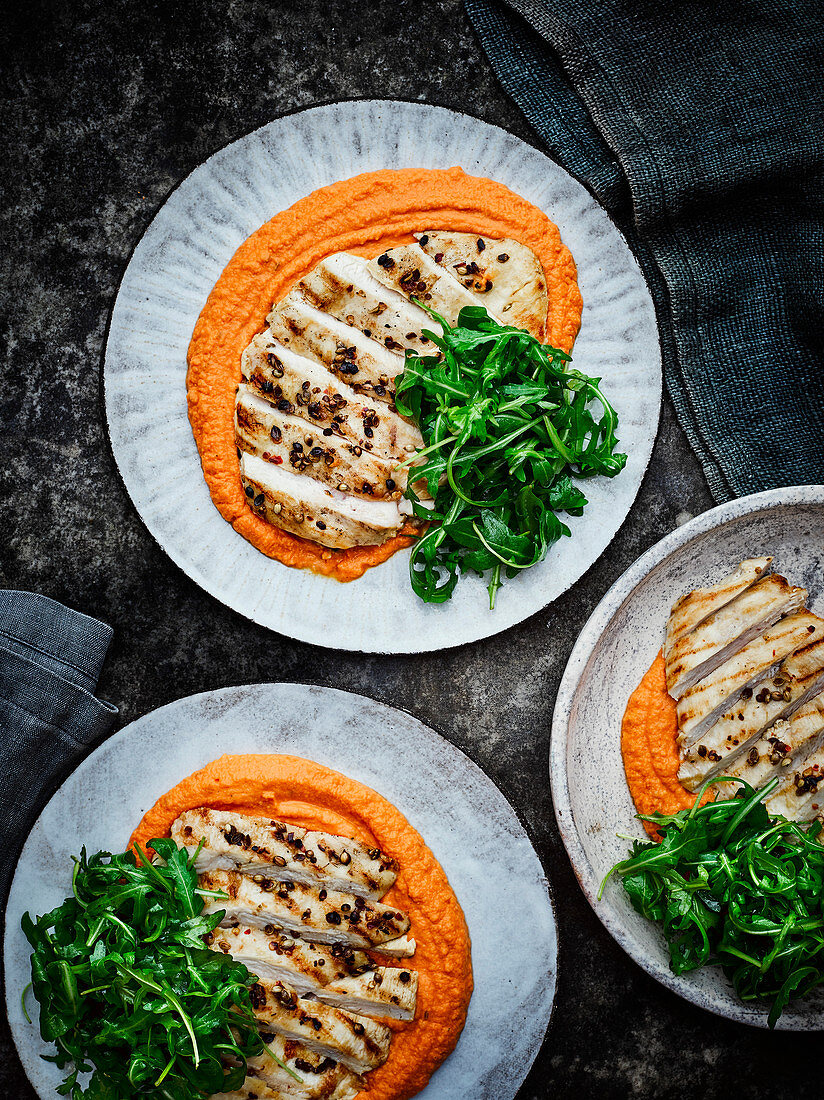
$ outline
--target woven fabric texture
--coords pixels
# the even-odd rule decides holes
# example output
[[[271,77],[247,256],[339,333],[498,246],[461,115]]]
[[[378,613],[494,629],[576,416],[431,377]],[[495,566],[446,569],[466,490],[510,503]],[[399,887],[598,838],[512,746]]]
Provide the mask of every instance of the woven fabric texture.
[[[6,897],[19,850],[46,798],[69,770],[110,730],[118,710],[93,696],[112,635],[110,627],[36,593],[0,590],[0,810],[0,847],[4,853],[0,865],[0,901]]]
[[[553,0],[466,0],[467,10],[501,82],[546,144],[548,153],[590,188],[624,231],[643,268],[656,303],[668,391],[717,501],[783,485],[824,482],[824,13],[819,0],[723,0],[662,4],[656,0],[591,0],[575,5]]]

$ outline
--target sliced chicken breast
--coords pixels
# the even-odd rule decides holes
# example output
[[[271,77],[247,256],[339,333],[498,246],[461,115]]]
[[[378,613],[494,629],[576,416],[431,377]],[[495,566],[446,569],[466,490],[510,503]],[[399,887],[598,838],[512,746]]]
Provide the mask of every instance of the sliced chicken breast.
[[[376,340],[366,337],[358,330],[315,308],[300,293],[290,292],[272,311],[267,319],[273,338],[296,353],[315,360],[358,392],[384,404],[393,404],[395,393],[394,381],[404,367],[404,357],[399,352],[390,350]]]
[[[824,751],[820,748],[797,763],[791,766],[783,784],[765,803],[768,812],[801,822],[811,821],[824,811]]]
[[[679,638],[672,647],[666,666],[667,689],[670,695],[677,700],[731,657],[772,626],[783,616],[798,610],[804,604],[807,594],[805,589],[792,586],[781,576],[771,575],[758,581],[733,600],[714,612],[693,630]]]
[[[525,329],[540,340],[544,339],[548,305],[546,278],[542,265],[532,250],[511,238],[498,239],[457,232],[427,230],[415,235],[421,248],[438,264],[445,268],[491,313],[500,317],[505,324]]]
[[[465,307],[479,305],[477,297],[469,291],[445,268],[434,262],[419,245],[402,245],[385,252],[374,260],[369,261],[368,269],[372,276],[386,287],[422,302],[439,314],[450,325],[456,324],[460,310]],[[497,320],[490,304],[485,303],[488,312]],[[436,331],[438,326],[428,322],[426,328]]]
[[[246,385],[240,385],[235,406],[235,438],[238,449],[280,466],[291,472],[306,474],[330,488],[369,500],[399,500],[407,482],[407,473],[394,462],[365,451],[328,429],[320,430],[299,417],[284,414],[262,399]]]
[[[773,671],[787,657],[798,650],[820,640],[824,635],[824,620],[805,610],[781,620],[761,636],[756,638],[682,695],[677,705],[677,718],[682,742],[685,748],[700,740],[709,729],[745,690],[753,689]]]
[[[261,928],[271,925],[297,935],[311,942],[326,944],[339,943],[365,950],[372,948],[379,950],[407,932],[410,925],[409,917],[390,906],[330,889],[304,886],[293,882],[280,882],[262,875],[243,875],[236,872],[212,871],[200,876],[201,888],[224,892],[228,898],[205,898],[204,912],[226,911],[223,923],[227,925],[240,924]]]
[[[332,983],[316,994],[317,998],[325,1003],[334,1005],[356,1014],[391,1018],[406,1021],[412,1020],[415,1016],[418,976],[415,971],[398,968],[378,967],[373,971],[357,976],[349,976]]]
[[[373,401],[336,377],[323,366],[292,351],[274,341],[266,331],[255,336],[243,354],[242,370],[252,389],[283,413],[298,415],[318,430],[328,429],[346,439],[360,450],[375,453],[384,458],[395,458],[402,453],[410,453],[422,446],[422,437],[417,428],[386,405]]]
[[[357,329],[389,350],[403,353],[406,348],[414,348],[423,353],[435,350],[430,340],[422,334],[424,329],[437,332],[439,327],[426,313],[401,294],[387,287],[372,276],[364,259],[345,253],[337,253],[320,262],[295,288],[312,306]]]
[[[285,983],[300,995],[312,995],[322,1002],[366,1015],[409,1020],[414,1017],[418,975],[409,970],[376,966],[365,954],[340,945],[329,948],[297,939],[270,927],[268,931],[244,926],[222,929],[205,940],[213,950],[229,953],[264,981]]]
[[[724,769],[724,773],[744,779],[753,787],[760,788],[774,776],[789,768],[793,770],[785,775],[784,783],[790,783],[793,776],[803,773],[805,759],[818,749],[824,739],[824,700],[819,696],[808,703],[789,719],[781,719],[774,723],[750,749],[731,766]],[[731,798],[739,787],[735,783],[718,785],[718,797]]]
[[[266,1051],[247,1061],[248,1080],[252,1079],[280,1095],[308,1100],[350,1100],[366,1087],[366,1081],[348,1068],[330,1057],[310,1049],[304,1044],[276,1033],[263,1031],[261,1037],[271,1052],[290,1069],[290,1074]],[[257,1093],[253,1095],[264,1097],[265,1093]],[[299,1078],[297,1082],[292,1074]]]
[[[747,689],[704,735],[699,742],[693,744],[686,750],[677,777],[688,790],[695,790],[702,782],[727,769],[732,761],[747,752],[778,718],[787,718],[824,688],[824,639],[797,652],[783,662],[775,674],[761,681],[755,689]]]
[[[245,493],[254,512],[273,525],[327,547],[340,549],[360,545],[379,545],[399,532],[405,521],[398,504],[388,500],[368,500],[329,488],[310,476],[290,472],[255,455],[241,453],[240,474]]]
[[[745,560],[730,574],[714,585],[693,590],[679,597],[673,605],[667,624],[664,657],[668,659],[674,644],[697,627],[712,614],[725,606],[764,576],[772,562],[771,556]]]
[[[399,869],[397,861],[375,848],[370,848],[353,839],[320,831],[306,829],[277,820],[204,807],[184,811],[172,825],[171,835],[177,844],[193,851],[204,841],[195,864],[197,872],[217,870],[241,871],[248,874],[261,873],[274,880],[317,886],[378,900],[394,885]]]
[[[282,984],[260,982],[251,987],[251,1000],[260,1028],[298,1041],[316,1053],[332,1058],[357,1074],[365,1073],[383,1064],[388,1056],[392,1032],[387,1026],[369,1018],[345,1012],[340,1009],[314,1001],[299,998],[295,992]]]

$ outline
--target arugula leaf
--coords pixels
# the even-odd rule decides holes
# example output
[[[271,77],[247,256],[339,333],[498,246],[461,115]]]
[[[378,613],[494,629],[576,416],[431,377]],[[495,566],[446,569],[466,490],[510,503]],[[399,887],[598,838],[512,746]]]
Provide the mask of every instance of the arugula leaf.
[[[73,896],[49,913],[34,919],[26,912],[20,925],[32,948],[32,990],[40,1008],[40,1033],[57,1051],[46,1058],[68,1072],[57,1092],[74,1100],[124,1100],[136,1096],[172,1100],[197,1100],[242,1086],[248,1059],[264,1051],[249,992],[257,979],[241,964],[204,946],[203,937],[218,925],[224,913],[203,914],[196,875],[187,851],[168,839],[151,840],[154,861],[141,851],[139,862],[132,851],[116,855],[100,851],[88,858],[85,848],[74,864]],[[89,1073],[92,1077],[84,1088],[78,1076]],[[236,1065],[225,1065],[227,1055]]]
[[[770,1003],[769,1026],[773,1027],[791,999],[803,997],[824,981],[824,846],[818,841],[819,823],[804,829],[799,824],[768,813],[762,802],[778,783],[776,779],[758,791],[742,780],[735,798],[699,804],[705,789],[733,777],[721,777],[708,781],[697,794],[693,808],[670,815],[644,815],[641,819],[655,824],[661,837],[660,843],[634,841],[630,856],[613,867],[603,881],[601,894],[610,876],[617,873],[634,908],[647,918],[660,924],[668,945],[673,973],[683,974],[707,965],[720,965],[742,1001],[764,1000]]]
[[[413,550],[409,567],[412,589],[426,602],[441,603],[452,597],[461,572],[492,573],[488,584],[492,609],[504,575],[510,577],[544,559],[553,544],[571,532],[557,514],[581,515],[588,499],[572,479],[618,475],[626,464],[626,455],[617,453],[617,416],[600,388],[600,381],[569,368],[570,355],[540,342],[524,330],[497,324],[481,305],[463,308],[453,328],[423,303],[418,303],[443,325],[442,333],[425,332],[440,354],[425,356],[408,349],[403,373],[396,379],[396,406],[401,413],[416,419],[425,445],[403,465],[414,466],[415,480],[425,482],[435,509],[423,508],[411,484],[406,493],[418,518],[426,520],[429,528]]]

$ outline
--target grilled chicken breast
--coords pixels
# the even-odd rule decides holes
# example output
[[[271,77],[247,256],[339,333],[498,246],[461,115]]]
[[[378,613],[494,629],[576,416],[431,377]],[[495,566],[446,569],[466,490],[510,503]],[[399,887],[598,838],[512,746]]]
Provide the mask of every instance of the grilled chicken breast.
[[[272,337],[282,345],[301,355],[316,361],[355,390],[381,403],[390,404],[394,401],[394,380],[404,367],[404,357],[399,352],[390,350],[376,340],[366,337],[358,330],[315,308],[299,293],[291,291],[272,311],[267,319]]]
[[[201,807],[183,812],[172,825],[171,834],[176,843],[193,852],[203,840],[195,865],[197,872],[220,870],[240,871],[249,874],[261,873],[276,881],[323,886],[329,889],[378,900],[394,885],[398,872],[397,861],[375,848],[370,848],[350,838],[303,828],[272,819],[248,816],[236,812]]]
[[[281,466],[289,472],[305,473],[329,488],[370,500],[398,500],[407,483],[407,473],[390,460],[362,450],[330,430],[328,435],[299,417],[287,415],[261,399],[245,384],[238,388],[235,410],[235,437],[238,448],[244,452]]]
[[[401,294],[379,282],[369,271],[367,261],[346,253],[337,253],[321,261],[295,288],[311,305],[354,328],[391,351],[403,352],[406,348],[414,348],[422,352],[434,350],[430,340],[421,334],[424,329],[437,332],[440,328],[426,313]]]
[[[824,639],[800,650],[783,661],[775,674],[763,680],[753,689],[747,689],[706,732],[697,743],[693,743],[685,752],[678,773],[679,780],[689,790],[695,790],[702,782],[727,769],[732,761],[747,752],[778,719],[787,718],[824,688]],[[680,733],[679,740],[683,742],[685,736]]]
[[[266,331],[256,335],[243,354],[242,370],[252,389],[283,413],[296,414],[320,430],[327,429],[344,438],[362,451],[373,452],[382,457],[392,459],[403,453],[410,453],[423,445],[419,430],[387,406],[358,393],[318,363],[299,355],[278,343]]]
[[[329,1057],[311,1050],[303,1044],[273,1032],[263,1032],[262,1039],[275,1056],[287,1065],[290,1071],[298,1076],[299,1082],[283,1069],[267,1051],[247,1061],[247,1072],[249,1076],[282,1095],[310,1100],[350,1100],[366,1087],[365,1079]]]
[[[252,876],[226,871],[211,871],[200,876],[201,886],[205,889],[224,892],[228,898],[209,898],[205,900],[204,913],[225,910],[224,925],[243,924],[263,929],[271,925],[316,943],[329,944],[342,943],[362,950],[375,949],[381,951],[408,931],[410,923],[406,915],[389,906],[323,887],[310,887],[293,882],[279,882],[262,874]]]
[[[465,233],[427,230],[416,235],[420,246],[435,262],[448,270],[473,296],[477,304],[484,306],[494,316],[499,316],[504,324],[525,329],[540,340],[544,339],[548,306],[547,288],[544,270],[536,255],[526,246],[510,238],[496,239]]]
[[[666,665],[667,690],[677,701],[700,681],[704,680],[726,661],[775,624],[778,620],[803,606],[807,593],[805,589],[792,586],[781,576],[770,575],[758,581],[734,599],[711,614],[689,633],[683,635],[672,645]]]
[[[784,618],[763,634],[752,641],[683,694],[677,704],[678,725],[684,746],[688,746],[699,740],[727,709],[732,701],[764,680],[779,663],[797,650],[824,637],[824,620],[805,610]]]
[[[782,778],[783,784],[776,793],[776,797],[786,792],[787,785],[795,787],[795,776],[802,774],[806,766],[805,760],[820,748],[824,737],[824,700],[819,696],[803,706],[791,718],[778,720],[734,765],[725,769],[725,773],[746,780],[752,787],[759,788],[777,774]],[[731,783],[718,785],[719,797],[732,797],[739,786]]]
[[[405,521],[398,504],[387,500],[368,500],[329,488],[306,474],[295,474],[255,455],[241,453],[240,474],[245,493],[253,511],[273,525],[328,547],[341,549],[359,545],[380,544],[398,533]]]
[[[771,556],[744,560],[734,572],[714,585],[693,590],[679,597],[673,605],[667,624],[664,657],[668,660],[674,644],[713,614],[749,588],[765,574],[772,562]]]
[[[328,948],[295,938],[270,927],[269,931],[241,926],[223,929],[206,938],[213,950],[229,953],[264,981],[285,983],[300,995],[312,995],[322,1002],[365,1015],[410,1020],[414,1017],[418,974],[404,969],[375,966],[366,954],[338,944]]]
[[[392,248],[368,263],[368,270],[373,277],[385,286],[415,300],[422,302],[441,316],[450,325],[456,324],[460,310],[467,306],[479,305],[477,298],[469,291],[445,268],[434,262],[418,244]],[[488,312],[494,317],[491,304],[485,303]],[[429,322],[426,327],[433,331],[433,323]],[[438,328],[435,322],[434,331]]]
[[[251,998],[256,1017],[262,1030],[271,1031],[289,1039],[295,1039],[316,1053],[333,1059],[358,1074],[368,1072],[383,1064],[388,1056],[392,1032],[387,1026],[369,1018],[356,1015],[328,1005],[299,998],[293,990],[280,983],[259,982],[251,988]]]

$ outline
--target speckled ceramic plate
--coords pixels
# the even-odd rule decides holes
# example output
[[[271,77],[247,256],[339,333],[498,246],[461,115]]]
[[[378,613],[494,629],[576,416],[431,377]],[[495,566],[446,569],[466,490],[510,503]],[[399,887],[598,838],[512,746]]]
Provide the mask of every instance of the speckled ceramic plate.
[[[661,386],[659,346],[652,301],[640,272],[621,234],[584,188],[548,158],[503,130],[448,110],[417,103],[358,100],[310,109],[275,121],[223,149],[190,175],[163,206],[137,247],[122,282],[111,319],[104,370],[106,411],[113,451],[126,487],[147,527],[172,559],[202,587],[238,612],[287,636],[324,646],[371,652],[420,652],[454,646],[492,635],[540,610],[577,580],[609,544],[637,494],[657,430]],[[577,263],[584,308],[581,332],[575,347],[575,363],[584,373],[604,377],[608,394],[620,413],[620,445],[630,456],[626,470],[616,480],[596,479],[586,484],[591,503],[583,517],[569,521],[574,535],[551,550],[548,561],[507,583],[492,614],[481,578],[463,578],[452,601],[442,606],[423,605],[409,589],[407,550],[349,585],[288,568],[261,555],[226,523],[211,503],[187,416],[185,387],[186,353],[195,322],[215,281],[241,242],[272,216],[316,188],[366,171],[392,167],[454,167],[501,181],[543,210],[556,222]]]
[[[23,911],[48,912],[70,892],[71,857],[84,843],[89,850],[122,850],[143,814],[163,792],[222,753],[291,753],[327,765],[374,788],[396,805],[425,839],[446,872],[465,914],[471,937],[475,986],[467,1021],[456,1048],[420,1095],[424,1100],[452,1100],[463,1095],[482,1100],[512,1100],[538,1052],[549,1023],[556,983],[556,928],[547,884],[540,862],[514,812],[490,779],[457,749],[408,714],[356,695],[324,688],[287,684],[230,688],[185,698],[151,713],[115,734],[80,765],[47,805],[25,845],[14,877],[6,915],[5,944],[7,1008],[14,1038],[29,1077],[42,1100],[52,1100],[60,1073],[40,1058],[46,1047],[21,1013],[20,993],[29,980],[28,946],[19,927]]]
[[[744,558],[772,554],[776,570],[810,591],[810,607],[824,614],[824,485],[779,489],[747,497],[711,510],[677,529],[648,551],[616,582],[590,617],[573,650],[559,690],[553,720],[550,764],[553,800],[562,836],[580,884],[599,918],[630,956],[660,982],[695,1004],[733,1020],[766,1027],[767,1015],[762,1009],[739,1001],[721,971],[711,967],[680,978],[670,972],[664,941],[657,928],[634,911],[619,883],[611,880],[601,901],[597,900],[598,887],[610,867],[627,854],[629,843],[615,834],[644,836],[628,791],[620,751],[620,724],[627,699],[660,649],[670,605],[681,592],[719,580]],[[777,1027],[789,1030],[824,1029],[824,995],[819,993],[792,1006],[780,1019]]]

